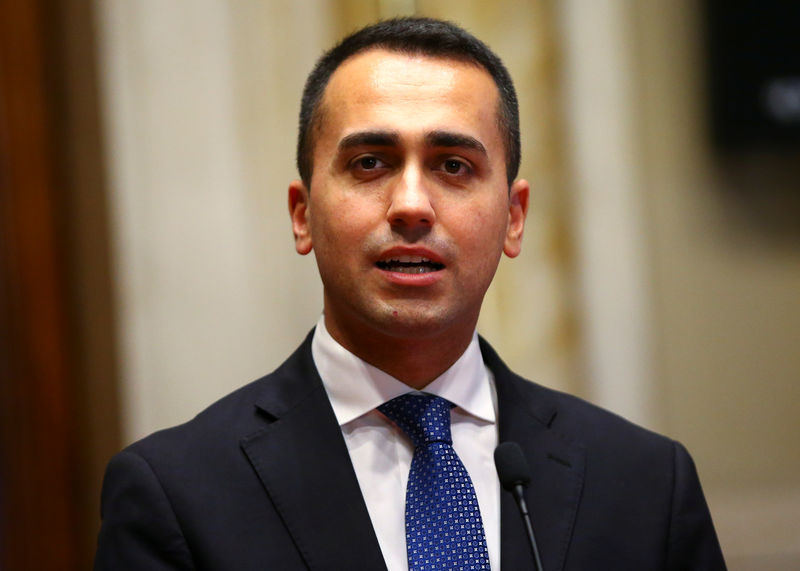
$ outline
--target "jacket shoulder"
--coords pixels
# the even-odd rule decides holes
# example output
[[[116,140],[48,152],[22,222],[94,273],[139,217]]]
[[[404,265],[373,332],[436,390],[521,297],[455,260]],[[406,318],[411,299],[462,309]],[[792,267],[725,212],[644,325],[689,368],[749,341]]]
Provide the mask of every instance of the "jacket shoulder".
[[[311,358],[309,334],[304,343],[274,371],[239,388],[217,400],[188,421],[179,425],[159,430],[127,446],[124,451],[142,455],[147,461],[164,458],[177,458],[202,452],[202,456],[207,456],[216,448],[227,450],[238,450],[240,440],[244,437],[263,429],[275,418],[269,413],[279,408],[284,409],[289,408],[317,390],[324,390]]]

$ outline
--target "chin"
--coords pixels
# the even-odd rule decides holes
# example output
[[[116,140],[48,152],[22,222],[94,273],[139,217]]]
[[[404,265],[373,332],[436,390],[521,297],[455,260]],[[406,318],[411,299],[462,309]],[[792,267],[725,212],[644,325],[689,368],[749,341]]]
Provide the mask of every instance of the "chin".
[[[409,307],[402,304],[397,305],[391,304],[386,306],[379,317],[378,327],[386,336],[422,339],[436,337],[451,331],[455,334],[456,330],[464,328],[464,322],[456,317],[460,314],[451,308],[443,308],[421,307],[417,301],[413,306]]]

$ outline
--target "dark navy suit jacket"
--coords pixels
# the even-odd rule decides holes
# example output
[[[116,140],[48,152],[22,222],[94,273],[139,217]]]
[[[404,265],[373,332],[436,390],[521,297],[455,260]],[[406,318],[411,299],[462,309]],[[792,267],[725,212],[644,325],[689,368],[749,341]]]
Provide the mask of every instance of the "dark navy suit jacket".
[[[382,570],[386,567],[339,427],[312,360],[310,337],[278,370],[222,399],[186,424],[156,433],[116,454],[107,467],[102,496],[102,523],[95,563],[95,570],[335,570]],[[480,342],[485,362],[494,374],[498,397],[500,441],[513,440],[521,445],[533,475],[526,494],[545,571],[574,570],[721,570],[725,565],[692,460],[682,445],[650,432],[579,399],[536,385],[512,373],[484,340]],[[504,492],[501,507],[501,561],[505,571],[534,569],[522,521],[510,495]]]

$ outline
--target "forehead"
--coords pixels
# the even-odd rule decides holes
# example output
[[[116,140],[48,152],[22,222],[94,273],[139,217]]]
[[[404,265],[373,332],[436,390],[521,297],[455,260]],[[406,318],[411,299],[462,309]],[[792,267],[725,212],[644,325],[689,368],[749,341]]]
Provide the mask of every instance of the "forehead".
[[[502,145],[498,126],[499,94],[493,79],[484,68],[472,62],[449,58],[403,53],[376,48],[355,55],[345,60],[333,74],[325,90],[321,104],[323,120],[318,126],[323,134],[345,136],[349,130],[378,127],[405,130],[442,129],[476,131],[473,136],[481,135],[485,145]]]

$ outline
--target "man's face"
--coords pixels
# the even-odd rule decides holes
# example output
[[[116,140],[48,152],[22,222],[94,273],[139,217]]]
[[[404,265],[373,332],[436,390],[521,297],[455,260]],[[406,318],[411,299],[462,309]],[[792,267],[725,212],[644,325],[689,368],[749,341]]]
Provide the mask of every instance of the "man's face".
[[[339,342],[365,335],[429,339],[472,335],[484,295],[494,275],[502,251],[513,257],[519,253],[528,195],[527,182],[518,181],[508,190],[505,166],[505,151],[498,123],[498,91],[489,73],[475,65],[448,59],[412,56],[375,48],[347,59],[331,77],[322,101],[322,121],[314,137],[313,172],[309,190],[298,180],[290,185],[289,200],[297,251],[303,255],[314,249],[324,289],[326,327]]]

